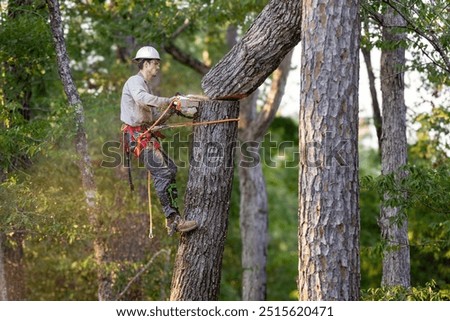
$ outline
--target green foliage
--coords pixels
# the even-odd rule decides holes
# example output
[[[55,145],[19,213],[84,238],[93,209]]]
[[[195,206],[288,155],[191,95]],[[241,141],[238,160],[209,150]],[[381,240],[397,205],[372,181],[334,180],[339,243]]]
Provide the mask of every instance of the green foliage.
[[[16,6],[12,3],[7,12],[0,10],[0,59],[1,63],[0,68],[0,148],[2,152],[0,159],[0,164],[3,174],[13,167],[20,167],[36,154],[45,150],[49,141],[53,141],[58,135],[58,129],[56,123],[65,123],[65,113],[59,108],[58,99],[48,94],[54,90],[55,80],[54,51],[47,22],[47,15],[41,5],[41,1],[32,1],[30,5]],[[28,107],[31,117],[26,116]]]
[[[376,190],[381,197],[384,194],[389,194],[389,198],[383,202],[386,206],[395,207],[400,207],[403,211],[417,207],[422,206],[430,210],[443,215],[449,215],[450,201],[450,182],[449,178],[450,174],[450,165],[448,162],[438,167],[432,168],[425,166],[409,164],[401,168],[396,172],[379,176],[375,178],[368,176],[364,177],[362,181],[362,188]],[[399,180],[398,175],[404,176]]]
[[[375,288],[371,288],[367,290],[362,292],[362,300],[367,301],[446,301],[450,300],[450,291],[443,291],[438,289],[435,281],[432,280],[422,287],[421,286],[409,288],[405,288],[400,286],[388,287]]]
[[[443,107],[434,107],[430,113],[420,113],[415,117],[414,122],[420,125],[420,128],[416,131],[417,139],[416,143],[411,146],[411,152],[418,157],[418,159],[426,163],[430,162],[436,165],[442,164],[448,159],[450,152],[450,142],[448,138],[450,135],[450,109]]]
[[[365,22],[365,31],[362,38],[362,45],[370,48],[374,46],[379,48],[390,49],[400,46],[407,48],[412,55],[413,59],[411,59],[407,68],[421,72],[425,76],[424,83],[431,88],[450,84],[449,70],[450,42],[449,23],[450,19],[447,0],[439,0],[430,2],[421,0],[379,1],[367,0],[362,3],[362,17]],[[386,43],[382,38],[381,33],[383,24],[383,16],[386,12],[388,7],[394,10],[393,12],[402,16],[404,21],[404,25],[392,29],[397,32],[406,34],[407,38],[406,42],[396,43]]]

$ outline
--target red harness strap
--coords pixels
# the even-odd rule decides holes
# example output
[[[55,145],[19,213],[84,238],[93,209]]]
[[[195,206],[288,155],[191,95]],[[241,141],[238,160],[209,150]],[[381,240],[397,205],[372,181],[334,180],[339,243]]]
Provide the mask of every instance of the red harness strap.
[[[124,142],[125,150],[129,151],[128,150],[132,147],[128,144],[133,143],[134,147],[132,151],[136,157],[139,157],[141,153],[151,143],[153,148],[158,149],[161,147],[159,141],[155,138],[164,138],[164,135],[159,132],[148,132],[146,126],[132,126],[124,124],[121,131],[129,135],[129,140]]]

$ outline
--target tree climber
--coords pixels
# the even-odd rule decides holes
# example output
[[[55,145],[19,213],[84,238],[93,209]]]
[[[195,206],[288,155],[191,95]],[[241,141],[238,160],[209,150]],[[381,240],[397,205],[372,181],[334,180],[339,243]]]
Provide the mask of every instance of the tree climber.
[[[140,71],[128,79],[123,88],[121,100],[121,120],[124,124],[122,128],[124,135],[125,148],[134,153],[145,165],[152,177],[155,188],[166,218],[166,225],[169,236],[176,232],[185,232],[193,230],[198,226],[196,221],[189,221],[182,218],[179,212],[177,204],[177,196],[176,177],[177,167],[162,148],[159,139],[164,137],[160,132],[148,130],[158,119],[158,125],[163,124],[177,109],[171,108],[162,113],[157,108],[179,105],[180,101],[178,97],[167,98],[153,95],[150,80],[158,74],[160,67],[160,55],[156,49],[147,45],[139,49],[133,61],[137,63]]]

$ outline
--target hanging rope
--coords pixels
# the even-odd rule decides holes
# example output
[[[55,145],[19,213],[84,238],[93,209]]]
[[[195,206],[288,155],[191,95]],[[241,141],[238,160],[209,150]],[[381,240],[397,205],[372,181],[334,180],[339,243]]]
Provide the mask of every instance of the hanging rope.
[[[151,176],[150,171],[148,171],[147,180],[148,198],[148,202],[149,220],[149,238],[151,239],[154,237],[153,232],[152,213],[152,208],[151,189]]]

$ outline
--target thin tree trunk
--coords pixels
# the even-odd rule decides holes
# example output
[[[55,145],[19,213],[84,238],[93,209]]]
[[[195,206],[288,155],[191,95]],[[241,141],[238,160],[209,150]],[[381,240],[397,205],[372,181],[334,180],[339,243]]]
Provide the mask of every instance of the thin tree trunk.
[[[6,279],[6,268],[4,250],[4,242],[6,238],[6,236],[4,233],[0,233],[0,301],[7,301],[8,299],[8,293]]]
[[[395,14],[392,8],[388,8],[388,12],[384,15],[383,40],[391,45],[395,44],[397,49],[383,49],[381,59],[381,83],[383,111],[382,156],[382,175],[396,173],[396,180],[401,179],[405,173],[399,172],[399,168],[407,163],[406,118],[406,107],[404,99],[404,83],[405,49],[398,44],[405,40],[405,34],[393,31],[394,26],[404,26],[405,22],[399,15]],[[408,226],[407,217],[397,207],[382,206],[379,222],[382,236],[386,244],[386,248],[383,252],[383,266],[382,285],[400,285],[406,287],[410,287],[410,257],[408,235]],[[389,195],[385,193],[384,200],[389,200]],[[401,223],[397,224],[399,216],[402,216]]]
[[[243,269],[242,290],[242,300],[261,301],[266,299],[266,277],[267,254],[269,238],[268,229],[268,200],[266,186],[262,169],[262,165],[259,157],[249,164],[247,157],[259,155],[260,144],[264,135],[272,122],[278,109],[283,96],[292,57],[292,50],[284,59],[273,75],[271,88],[266,103],[260,112],[256,112],[256,102],[258,95],[258,90],[242,103],[240,115],[241,121],[238,136],[241,143],[239,165],[238,163],[240,188],[240,226],[242,242],[242,265]],[[254,155],[245,155],[250,153]]]
[[[200,227],[191,233],[186,233],[181,236],[180,243],[175,261],[170,300],[218,300],[222,260],[229,212],[233,172],[233,152],[237,137],[237,122],[224,123],[195,127],[193,147],[190,163],[189,176],[185,197],[185,213],[187,218],[196,220]],[[239,103],[235,101],[203,101],[199,108],[198,122],[237,117],[239,113]]]
[[[95,184],[90,157],[88,153],[88,146],[84,124],[84,109],[72,77],[63,33],[63,29],[58,0],[47,0],[47,4],[50,12],[50,25],[56,50],[59,74],[70,106],[74,109],[75,113],[76,132],[75,143],[76,151],[78,155],[78,161],[87,208],[89,221],[94,230],[97,235],[93,244],[95,260],[98,266],[97,276],[98,278],[98,300],[111,300],[115,297],[112,289],[113,281],[111,275],[105,270],[105,264],[107,261],[107,249],[106,242],[101,235],[102,224],[100,218],[100,209],[98,203],[97,189]]]
[[[381,154],[381,146],[382,124],[382,120],[380,108],[378,100],[376,88],[375,83],[375,77],[371,60],[371,51],[365,47],[361,49],[365,63],[368,75],[370,92],[371,93],[374,125],[376,130],[377,136],[378,146]]]
[[[299,175],[299,274],[298,287],[300,300],[358,300],[360,287],[359,237],[360,226],[358,201],[359,195],[358,172],[358,90],[359,68],[359,0],[321,1],[304,1],[302,31],[302,71],[299,125],[299,142],[301,153]]]
[[[24,232],[16,230],[10,235],[3,239],[3,256],[5,272],[7,294],[8,300],[18,301],[25,299],[25,271],[23,259],[24,257],[23,249],[24,239]]]
[[[268,242],[268,206],[266,186],[262,170],[262,165],[259,160],[254,166],[244,167],[239,165],[240,198],[240,227],[242,242],[242,300],[251,301],[262,301],[266,299],[266,286],[267,278],[266,273]],[[245,157],[241,154],[241,162],[243,162]],[[258,146],[255,150],[259,150]]]
[[[265,80],[280,64],[283,59],[300,40],[301,32],[300,26],[301,22],[301,1],[295,0],[271,0],[256,19],[244,36],[222,60],[206,74],[202,81],[202,87],[207,96],[214,99],[241,99],[249,95],[257,89]]]

